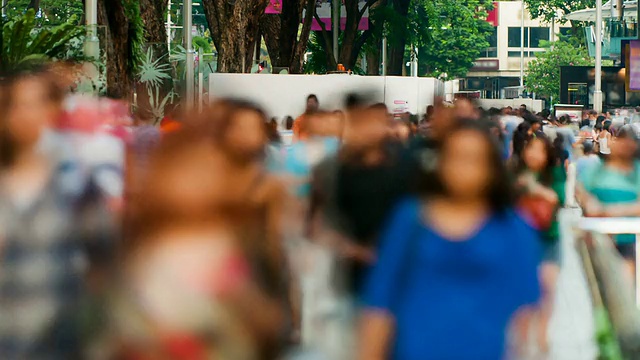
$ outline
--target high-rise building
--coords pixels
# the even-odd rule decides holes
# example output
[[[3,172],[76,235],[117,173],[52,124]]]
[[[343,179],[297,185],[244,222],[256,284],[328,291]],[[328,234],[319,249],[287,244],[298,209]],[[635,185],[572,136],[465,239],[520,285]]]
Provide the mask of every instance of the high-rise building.
[[[481,97],[489,99],[518,98],[523,91],[520,87],[521,65],[523,63],[525,71],[528,63],[540,52],[545,51],[540,44],[544,41],[554,41],[558,39],[558,34],[567,34],[572,30],[569,23],[562,24],[558,21],[547,22],[531,19],[528,8],[524,8],[524,27],[522,22],[523,6],[522,1],[499,1],[494,3],[494,8],[489,14],[487,21],[494,26],[492,35],[488,38],[490,45],[481,55],[460,85],[461,90],[477,90],[481,92]],[[524,28],[524,37],[521,35]],[[524,40],[523,47],[521,40]]]

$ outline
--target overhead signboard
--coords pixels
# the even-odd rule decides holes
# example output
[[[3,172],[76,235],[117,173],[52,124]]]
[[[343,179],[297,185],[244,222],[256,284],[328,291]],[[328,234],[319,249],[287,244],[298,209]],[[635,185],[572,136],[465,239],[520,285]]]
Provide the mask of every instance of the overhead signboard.
[[[499,70],[499,60],[495,59],[479,59],[475,61],[473,66],[471,70],[474,71]]]

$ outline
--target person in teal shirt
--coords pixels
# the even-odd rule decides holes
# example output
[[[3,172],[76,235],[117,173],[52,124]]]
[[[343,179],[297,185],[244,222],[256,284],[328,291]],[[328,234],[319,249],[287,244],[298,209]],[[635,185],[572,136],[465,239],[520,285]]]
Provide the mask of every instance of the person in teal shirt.
[[[578,198],[582,205],[585,216],[598,217],[640,217],[640,163],[634,157],[638,147],[637,139],[634,130],[626,126],[621,129],[611,145],[611,156],[603,163],[597,163],[588,168],[580,175],[577,192]],[[635,273],[634,267],[635,261],[635,234],[626,234],[614,236],[617,249],[625,259],[631,274]]]

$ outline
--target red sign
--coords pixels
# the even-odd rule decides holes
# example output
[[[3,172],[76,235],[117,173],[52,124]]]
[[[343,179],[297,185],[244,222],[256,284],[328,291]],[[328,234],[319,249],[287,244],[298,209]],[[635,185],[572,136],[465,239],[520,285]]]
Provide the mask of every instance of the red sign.
[[[268,4],[266,9],[265,14],[281,14],[282,12],[282,0],[270,0],[269,4]]]
[[[493,5],[494,9],[488,12],[487,21],[489,23],[496,28],[499,24],[499,3],[494,1]]]

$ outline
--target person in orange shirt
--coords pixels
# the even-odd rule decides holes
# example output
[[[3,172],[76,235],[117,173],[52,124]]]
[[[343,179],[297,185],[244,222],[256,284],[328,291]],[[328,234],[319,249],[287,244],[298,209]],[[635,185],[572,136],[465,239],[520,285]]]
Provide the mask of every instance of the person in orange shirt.
[[[306,109],[304,113],[296,119],[293,125],[293,141],[296,142],[301,140],[305,140],[308,138],[308,134],[305,124],[307,117],[317,112],[319,107],[319,102],[317,96],[314,94],[312,94],[307,97]]]

